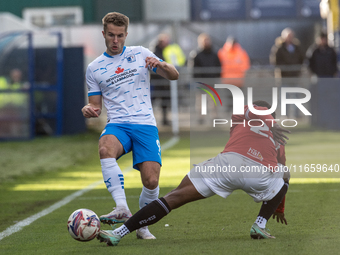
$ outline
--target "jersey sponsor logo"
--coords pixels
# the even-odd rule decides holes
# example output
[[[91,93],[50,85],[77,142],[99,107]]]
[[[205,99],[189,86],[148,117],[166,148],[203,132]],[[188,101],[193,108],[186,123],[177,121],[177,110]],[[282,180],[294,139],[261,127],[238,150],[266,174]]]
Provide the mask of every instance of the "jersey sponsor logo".
[[[115,72],[116,74],[112,77],[106,80],[107,84],[108,83],[107,87],[116,84],[114,85],[118,86],[118,85],[126,82],[130,82],[133,80],[128,78],[132,77],[136,75],[137,69],[127,70],[124,73],[124,69],[119,67],[118,67],[116,71]],[[122,81],[124,80],[124,82],[117,84],[116,83]],[[126,80],[127,78],[129,80]]]
[[[136,61],[136,59],[135,55],[131,54],[132,55],[128,55],[126,58],[128,63],[132,63]]]
[[[258,151],[250,147],[247,153],[249,155],[253,157],[259,159],[257,160],[263,161],[263,159],[262,154]]]
[[[123,72],[124,70],[124,68],[121,68],[119,66],[115,72],[117,74],[119,74]]]

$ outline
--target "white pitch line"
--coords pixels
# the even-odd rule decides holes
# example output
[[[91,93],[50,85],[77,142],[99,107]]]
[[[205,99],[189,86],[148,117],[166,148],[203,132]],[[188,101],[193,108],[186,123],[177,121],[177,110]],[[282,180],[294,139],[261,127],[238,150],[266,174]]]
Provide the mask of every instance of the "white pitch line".
[[[161,146],[163,152],[164,151],[169,149],[178,143],[180,139],[178,136],[175,136],[173,137]]]
[[[0,240],[14,233],[19,231],[24,227],[29,225],[36,220],[50,213],[68,203],[78,197],[91,190],[97,186],[102,183],[102,181],[98,181],[94,183],[93,183],[87,187],[72,194],[66,197],[60,201],[54,204],[46,209],[19,222],[14,225],[9,227],[4,231],[0,233]]]
[[[74,193],[64,198],[58,202],[43,210],[38,213],[31,216],[7,228],[7,229],[0,233],[0,241],[4,238],[23,229],[24,227],[29,225],[35,221],[36,220],[56,210],[70,202],[76,198],[91,190],[100,185],[104,181],[100,180],[91,184],[85,188]],[[164,151],[174,146],[179,141],[179,137],[175,136],[174,136],[162,146],[162,150]],[[122,171],[125,173],[129,172],[133,168],[129,167],[125,169]]]

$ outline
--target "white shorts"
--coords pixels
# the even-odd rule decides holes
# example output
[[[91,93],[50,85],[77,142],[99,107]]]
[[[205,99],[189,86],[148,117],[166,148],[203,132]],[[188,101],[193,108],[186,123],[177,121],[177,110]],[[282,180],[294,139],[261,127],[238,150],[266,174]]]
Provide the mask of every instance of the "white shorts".
[[[251,196],[255,202],[268,201],[275,197],[275,196],[281,189],[284,184],[283,177],[284,172],[286,169],[280,164],[273,170],[242,155],[228,152],[219,154],[215,157],[193,166],[195,167],[188,173],[188,176],[198,192],[205,197],[209,197],[216,194],[224,198],[228,197],[234,190],[241,189]]]

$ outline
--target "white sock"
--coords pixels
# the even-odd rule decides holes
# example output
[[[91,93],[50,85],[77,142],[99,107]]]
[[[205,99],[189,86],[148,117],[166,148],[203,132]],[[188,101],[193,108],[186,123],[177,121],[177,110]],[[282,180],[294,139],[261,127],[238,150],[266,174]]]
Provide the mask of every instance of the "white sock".
[[[101,162],[103,178],[108,190],[111,194],[116,204],[116,207],[124,207],[127,209],[129,209],[127,204],[126,197],[124,189],[124,177],[121,170],[118,165],[115,158],[106,158],[100,160]]]
[[[158,199],[159,191],[159,186],[152,190],[148,189],[147,188],[143,186],[143,187],[139,200],[139,205],[140,209],[146,205],[157,199]]]
[[[267,221],[266,219],[261,216],[258,216],[255,222],[260,228],[265,228]]]
[[[127,227],[123,224],[123,225],[111,232],[116,235],[120,235],[122,237],[130,233],[130,232]]]

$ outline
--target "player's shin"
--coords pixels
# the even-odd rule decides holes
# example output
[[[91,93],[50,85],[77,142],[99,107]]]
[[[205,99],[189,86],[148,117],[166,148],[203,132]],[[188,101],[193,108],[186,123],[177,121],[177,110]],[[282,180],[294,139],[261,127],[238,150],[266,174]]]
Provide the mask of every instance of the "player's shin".
[[[257,218],[255,222],[260,228],[265,228],[267,222],[271,216],[275,211],[278,207],[287,192],[288,188],[288,183],[285,183],[282,187],[280,191],[278,192],[274,198],[268,201],[264,201],[262,205],[259,213]]]
[[[136,213],[126,222],[120,227],[113,231],[113,234],[119,235],[122,237],[131,232],[135,231],[135,230],[145,226],[151,225],[157,222],[168,214],[171,210],[168,204],[164,198],[161,198],[156,200],[145,206]]]
[[[126,197],[124,189],[124,179],[123,174],[117,163],[115,158],[107,158],[99,160],[101,161],[101,162],[103,178],[105,183],[108,190],[111,194],[116,204],[116,207],[123,207],[128,210],[129,210],[126,200]]]
[[[139,200],[139,207],[140,209],[149,204],[153,201],[157,199],[159,194],[159,186],[152,190],[148,189],[147,188],[143,186],[143,187]]]

